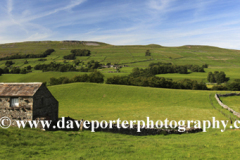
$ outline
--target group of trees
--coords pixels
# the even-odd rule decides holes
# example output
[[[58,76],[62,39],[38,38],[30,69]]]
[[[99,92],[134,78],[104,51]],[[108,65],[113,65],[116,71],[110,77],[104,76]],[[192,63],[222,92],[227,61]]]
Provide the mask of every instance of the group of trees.
[[[107,78],[106,84],[111,84],[129,85],[140,86],[147,86],[161,88],[167,88],[180,89],[184,89],[203,90],[207,90],[207,88],[205,84],[203,83],[199,83],[196,81],[185,79],[183,81],[179,82],[174,82],[170,79],[166,79],[163,77],[158,77],[154,76],[150,77],[146,77],[140,76],[141,77],[123,76],[115,76]]]
[[[170,63],[164,63],[158,62],[156,63],[150,63],[148,68],[142,69],[136,68],[135,67],[130,75],[131,76],[136,77],[143,76],[147,77],[152,76],[158,74],[174,73],[187,74],[188,74],[188,68],[197,68],[196,70],[194,69],[191,71],[196,72],[204,72],[204,70],[203,68],[198,66],[199,65],[173,65]],[[200,68],[202,69],[199,69]]]
[[[205,72],[204,69],[206,66],[204,65],[201,67],[197,65],[186,65],[188,70],[189,68],[191,71],[192,72]]]
[[[134,68],[131,73],[127,76],[115,76],[107,78],[106,84],[111,84],[131,85],[140,86],[146,86],[162,88],[186,89],[203,90],[207,90],[206,84],[202,82],[200,83],[194,80],[185,79],[179,82],[174,82],[170,79],[166,79],[162,77],[158,77],[154,76],[157,74],[170,73],[187,73],[187,66],[179,66],[165,63],[165,64],[164,64],[160,62],[156,63],[151,63],[148,68],[144,69]]]
[[[100,72],[95,70],[94,72],[93,72],[88,75],[86,74],[75,76],[74,77],[70,79],[66,77],[54,78],[55,77],[50,78],[50,85],[64,84],[68,83],[79,82],[88,82],[99,83],[103,83],[104,81],[104,75]]]
[[[15,63],[12,61],[6,61],[5,64],[8,68],[9,67]]]
[[[13,67],[10,69],[6,67],[2,69],[1,67],[0,70],[0,75],[5,74],[25,74],[31,71],[32,67],[30,65],[21,69],[18,67]]]
[[[224,85],[219,85],[221,84],[217,85],[214,85],[212,88],[212,90],[223,90],[236,91],[240,91],[240,82],[235,80],[233,81],[235,82],[227,83]]]
[[[214,71],[214,73],[210,72],[208,74],[207,78],[208,82],[213,83],[217,83],[218,84],[223,83],[229,81],[229,78],[225,76],[227,75],[222,71],[218,72],[220,71]]]
[[[172,65],[152,65],[154,66],[150,67],[149,68],[150,73],[154,75],[159,74],[174,73],[187,74],[188,72],[187,68],[186,66]]]
[[[102,64],[100,64],[100,62],[92,60],[88,62],[87,61],[86,67],[82,67],[78,70],[81,72],[90,72],[94,71],[94,69],[100,68]]]
[[[162,88],[186,89],[201,90],[207,90],[206,84],[202,82],[200,83],[194,80],[186,79],[183,80],[179,82],[175,82],[170,79],[166,79],[162,77],[158,77],[154,76],[157,74],[174,73],[188,74],[188,68],[203,68],[196,65],[173,65],[170,63],[164,63],[158,62],[156,63],[150,63],[148,68],[143,69],[138,68],[134,68],[131,73],[127,76],[115,76],[107,78],[106,84],[111,84],[131,85],[140,86],[146,86]],[[199,72],[199,70],[196,71]]]
[[[72,51],[71,49],[71,54],[67,55],[63,57],[65,59],[72,60],[76,59],[76,56],[90,56],[91,53],[90,50],[82,49],[73,49]]]
[[[47,61],[47,59],[43,58],[39,59],[37,60],[39,61]]]
[[[77,71],[76,67],[72,66],[74,65],[68,64],[64,64],[52,62],[49,64],[39,64],[34,67],[35,70],[42,70],[43,72],[46,71],[58,71],[62,72],[73,71]]]
[[[13,55],[1,58],[0,59],[0,60],[4,60],[17,59],[32,58],[39,58],[46,57],[51,54],[51,53],[55,51],[54,49],[49,49],[44,52],[45,53],[39,54],[18,54],[18,53]]]
[[[87,61],[86,67],[82,67],[79,69],[76,68],[76,64],[77,65],[82,62],[78,61],[80,60],[76,60],[72,63],[74,63],[74,65],[66,63],[62,64],[63,63],[58,63],[52,62],[49,64],[38,64],[33,68],[36,70],[42,70],[43,72],[46,71],[56,71],[65,72],[72,71],[89,72],[93,72],[95,68],[96,69],[101,67],[101,64],[97,61],[92,60],[88,62]],[[83,62],[82,63],[83,65]]]
[[[151,54],[150,50],[146,50],[145,55],[146,56],[151,56]]]

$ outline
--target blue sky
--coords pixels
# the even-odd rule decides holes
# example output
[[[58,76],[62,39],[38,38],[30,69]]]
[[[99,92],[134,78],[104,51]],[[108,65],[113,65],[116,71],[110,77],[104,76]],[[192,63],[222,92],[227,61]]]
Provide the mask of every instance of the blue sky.
[[[198,45],[207,45],[216,46],[224,48],[240,49],[240,1],[234,0],[120,0],[28,0],[0,0],[0,43],[47,40],[68,40],[99,41],[115,45],[154,44],[159,44],[165,46]]]

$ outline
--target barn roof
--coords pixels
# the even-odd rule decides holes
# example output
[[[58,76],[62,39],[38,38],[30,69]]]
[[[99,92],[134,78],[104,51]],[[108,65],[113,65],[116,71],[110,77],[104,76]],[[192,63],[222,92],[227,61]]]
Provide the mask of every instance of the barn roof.
[[[36,82],[34,83],[0,83],[0,96],[33,96],[40,87],[43,84],[40,82]]]

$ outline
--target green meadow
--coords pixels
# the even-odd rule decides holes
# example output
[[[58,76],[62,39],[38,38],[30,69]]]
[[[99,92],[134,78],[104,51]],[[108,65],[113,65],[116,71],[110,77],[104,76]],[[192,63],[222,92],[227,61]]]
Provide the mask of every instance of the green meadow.
[[[167,118],[171,120],[211,120],[213,116],[217,119],[227,119],[222,114],[211,106],[209,98],[209,94],[215,92],[207,91],[183,90],[163,89],[147,87],[142,87],[101,84],[87,83],[70,83],[72,84],[50,86],[49,88],[54,97],[59,100],[59,116],[69,116],[76,119],[97,120],[115,120],[119,118],[123,120],[146,120],[146,116],[155,121],[158,120],[164,120]]]
[[[0,129],[1,136],[0,140],[1,146],[0,155],[0,159],[239,159],[239,154],[238,150],[240,144],[239,140],[240,136],[240,130],[229,130],[221,133],[219,130],[210,130],[206,133],[200,132],[202,133],[175,135],[170,135],[166,136],[162,135],[150,136],[135,136],[118,134],[103,132],[99,132],[91,133],[90,131],[76,132],[65,132],[61,131],[51,132],[44,132],[39,130],[10,128],[6,130]]]
[[[116,46],[98,42],[94,42],[97,46],[90,46],[85,43],[52,41],[43,41],[41,42],[28,42],[4,44],[0,44],[0,57],[4,57],[8,55],[19,54],[38,54],[42,53],[46,50],[52,48],[56,50],[52,54],[46,57],[47,61],[38,61],[39,58],[17,59],[12,60],[16,63],[12,66],[17,66],[21,68],[31,65],[33,67],[38,64],[48,64],[53,61],[60,63],[64,62],[63,56],[68,55],[72,49],[88,49],[91,51],[91,55],[87,57],[77,57],[77,59],[85,63],[91,60],[99,61],[103,64],[110,63],[115,64],[126,65],[129,67],[124,67],[120,69],[120,73],[108,73],[108,71],[114,71],[114,69],[108,68],[99,70],[105,75],[105,78],[115,75],[128,75],[134,67],[145,68],[152,62],[156,62],[171,63],[179,65],[192,64],[200,65],[207,64],[210,66],[205,71],[205,73],[175,74],[162,74],[157,76],[169,78],[178,81],[187,78],[199,81],[207,82],[207,73],[211,71],[224,71],[231,81],[240,77],[240,65],[239,63],[240,59],[239,50],[226,49],[208,46],[194,46],[166,47],[158,45],[143,45],[121,46]],[[29,77],[35,77],[39,81],[49,81],[49,76],[58,77],[60,73],[49,73],[45,72],[38,76],[39,72],[34,70],[28,75],[22,77],[28,77],[28,78],[23,78],[19,75],[4,75],[0,77],[0,81],[5,82],[16,82],[36,80]],[[5,67],[6,60],[2,60],[0,63],[1,68]],[[152,56],[145,56],[145,53],[149,49]],[[65,76],[72,77],[75,73],[66,73]],[[73,60],[66,60],[65,63],[73,64]],[[26,59],[29,64],[23,64]]]
[[[103,132],[77,131],[57,131],[53,132],[36,129],[19,129],[15,127],[7,129],[0,129],[1,138],[0,139],[0,159],[203,159],[207,158],[216,159],[236,159],[240,156],[237,151],[239,147],[240,130],[227,128],[224,133],[219,129],[209,129],[205,132],[193,133],[177,135],[134,136]],[[73,83],[62,85],[50,86],[49,89],[59,102],[59,117],[65,116],[69,116],[76,119],[99,120],[113,120],[119,118],[122,120],[145,120],[148,115],[152,121],[167,119],[171,120],[211,120],[213,116],[218,120],[226,120],[228,119],[210,105],[209,94],[212,94],[212,101],[214,92],[208,91],[176,90],[145,87],[125,86],[87,83]],[[214,106],[219,107],[215,101]]]
[[[238,96],[230,96],[228,97],[220,97],[221,101],[229,107],[236,111],[236,112],[240,112],[240,97]]]
[[[102,132],[78,131],[57,131],[53,132],[27,128],[22,130],[14,127],[5,130],[0,128],[0,159],[208,159],[238,159],[239,155],[238,151],[240,144],[239,140],[240,136],[240,129],[230,128],[230,121],[224,133],[219,129],[207,129],[207,132],[202,132],[189,134],[173,135],[135,136],[126,135]],[[214,93],[227,93],[232,91],[215,91],[170,89],[117,85],[89,83],[70,83],[60,85],[48,86],[48,88],[56,99],[59,101],[59,117],[65,117],[69,116],[74,119],[95,120],[116,120],[119,118],[122,120],[145,120],[148,116],[153,121],[169,119],[167,120],[212,120],[212,116],[219,120],[229,121],[229,116],[238,119],[230,112],[221,107],[214,98]],[[88,57],[76,57],[80,60],[85,63],[91,60],[99,61],[103,64],[108,63],[126,65],[128,66],[121,68],[119,73],[108,73],[114,68],[97,69],[104,74],[105,79],[114,75],[129,75],[134,67],[145,68],[152,62],[158,62],[171,63],[180,65],[191,64],[195,64],[199,65],[208,64],[209,66],[204,73],[174,74],[162,74],[156,76],[170,78],[177,82],[186,78],[199,81],[207,82],[207,74],[211,71],[224,71],[231,82],[235,79],[240,79],[240,51],[207,46],[191,46],[167,47],[156,45],[115,46],[98,42],[94,42],[96,46],[90,46],[85,43],[48,41],[42,42],[29,42],[5,44],[0,44],[0,57],[15,54],[38,54],[42,53],[47,49],[53,48],[56,51],[46,57],[47,61],[38,61],[38,58],[27,58],[28,64],[24,64],[25,59],[14,59],[15,64],[12,66],[17,66],[21,68],[31,65],[33,67],[38,64],[46,64],[54,62],[74,64],[71,60],[64,61],[63,56],[70,54],[71,49],[89,49],[92,55]],[[63,76],[71,78],[76,75],[89,74],[88,72],[45,72],[33,70],[26,74],[4,74],[0,76],[0,82],[49,82],[51,77],[59,78]],[[240,112],[240,99],[237,95],[232,97],[221,97],[221,100],[227,105]],[[0,62],[0,68],[5,67],[6,59]],[[145,51],[149,49],[152,55],[145,57]],[[212,83],[207,86],[212,88]],[[217,109],[212,106],[213,104]]]

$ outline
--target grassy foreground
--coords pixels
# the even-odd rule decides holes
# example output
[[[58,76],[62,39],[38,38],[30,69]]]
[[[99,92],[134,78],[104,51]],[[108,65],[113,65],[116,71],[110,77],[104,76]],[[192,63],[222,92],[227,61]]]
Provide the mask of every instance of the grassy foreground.
[[[240,130],[228,130],[222,133],[218,130],[210,130],[205,133],[174,135],[170,135],[166,136],[162,135],[150,136],[141,136],[143,137],[101,132],[92,133],[88,131],[78,132],[66,132],[62,131],[52,132],[45,132],[38,130],[10,128],[6,130],[0,129],[1,138],[0,139],[1,146],[0,147],[0,159],[238,159],[240,155],[237,151],[239,147]]]
[[[240,130],[236,129],[227,129],[224,133],[217,129],[209,129],[204,134],[203,132],[192,134],[173,135],[137,136],[124,135],[111,133],[99,132],[93,133],[89,131],[78,132],[68,131],[44,132],[37,129],[19,129],[15,127],[7,129],[0,129],[0,159],[204,159],[208,158],[217,159],[237,159],[240,155],[237,151],[239,147]],[[219,120],[223,120],[228,119],[210,105],[209,94],[215,92],[207,91],[177,90],[142,87],[113,85],[86,83],[71,83],[73,84],[57,85],[48,88],[59,102],[59,117],[65,116],[69,116],[76,119],[101,120],[113,120],[119,118],[123,120],[145,120],[147,115],[152,120],[163,120],[166,118],[174,120],[201,120],[210,119],[214,117]],[[218,105],[215,101],[213,105]]]

